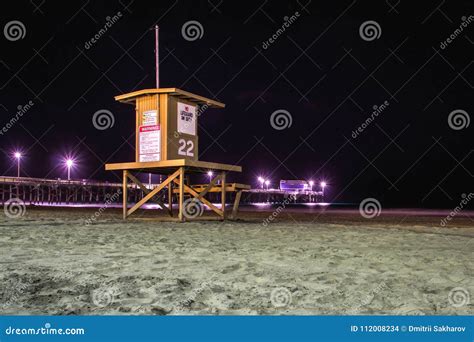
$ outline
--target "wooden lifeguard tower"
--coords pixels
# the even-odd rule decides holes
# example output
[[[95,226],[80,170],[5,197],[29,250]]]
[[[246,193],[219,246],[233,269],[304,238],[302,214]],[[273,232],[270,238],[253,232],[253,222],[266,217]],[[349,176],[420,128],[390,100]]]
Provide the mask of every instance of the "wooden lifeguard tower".
[[[235,192],[235,196],[232,213],[234,219],[237,213],[242,191],[251,188],[247,185],[234,183],[229,185],[226,181],[226,173],[231,172],[242,172],[241,166],[200,161],[198,157],[198,123],[199,117],[206,108],[224,108],[225,104],[175,88],[156,88],[140,90],[114,97],[118,102],[135,105],[136,125],[135,129],[136,139],[135,162],[106,164],[106,170],[119,170],[123,172],[123,218],[126,218],[147,202],[154,198],[158,205],[173,217],[173,194],[178,196],[178,206],[179,210],[177,220],[182,221],[189,219],[184,212],[184,201],[185,195],[195,199],[206,205],[217,214],[219,219],[226,219],[226,193]],[[138,172],[163,174],[168,176],[163,182],[153,189],[149,189],[132,174]],[[131,180],[147,194],[138,202],[128,209],[127,190],[129,185],[127,180]],[[214,177],[210,179],[208,184],[192,185],[186,183],[186,176],[190,174],[204,174],[213,171]],[[204,197],[211,192],[221,192],[221,205],[220,209]],[[167,206],[157,197],[166,187],[167,191]]]
[[[227,184],[226,179],[227,172],[242,172],[241,166],[200,161],[198,157],[198,118],[208,108],[224,108],[225,104],[176,88],[159,88],[159,44],[158,36],[159,28],[156,24],[154,28],[155,35],[156,88],[140,90],[114,97],[118,101],[135,106],[136,123],[135,162],[105,164],[106,170],[120,170],[123,174],[123,218],[125,219],[148,201],[155,200],[162,209],[168,211],[169,215],[173,220],[173,198],[176,194],[178,198],[178,215],[177,220],[182,221],[196,217],[185,214],[184,199],[187,196],[206,205],[217,214],[219,219],[226,219],[226,193],[234,191],[235,195],[232,213],[232,218],[236,217],[242,192],[251,187],[243,184]],[[154,189],[149,189],[133,175],[140,172],[167,175],[166,179]],[[129,209],[127,192],[129,184],[129,179],[144,191],[146,195]],[[187,175],[207,173],[212,170],[214,177],[210,179],[208,184],[192,185],[186,183]],[[211,192],[221,192],[221,207],[219,208],[204,197]],[[165,191],[167,189],[167,205],[165,205],[159,195]]]

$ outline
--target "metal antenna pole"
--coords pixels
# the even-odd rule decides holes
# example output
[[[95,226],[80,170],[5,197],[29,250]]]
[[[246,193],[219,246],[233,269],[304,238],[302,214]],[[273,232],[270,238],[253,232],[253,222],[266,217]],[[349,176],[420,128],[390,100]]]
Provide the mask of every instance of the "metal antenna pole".
[[[155,63],[156,81],[156,88],[159,88],[159,26],[155,24],[154,30],[155,28]],[[152,175],[150,172],[148,176],[148,181],[149,187],[151,190],[151,181]]]
[[[156,79],[156,88],[159,88],[159,26],[157,25],[155,25],[155,59]]]

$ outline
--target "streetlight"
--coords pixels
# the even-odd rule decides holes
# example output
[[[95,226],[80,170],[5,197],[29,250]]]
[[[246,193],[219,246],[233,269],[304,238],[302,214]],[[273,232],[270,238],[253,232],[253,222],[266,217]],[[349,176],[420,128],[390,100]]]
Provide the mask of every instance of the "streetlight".
[[[212,171],[208,171],[207,174],[209,178],[209,182],[210,184],[212,179],[213,173]]]
[[[265,181],[262,177],[258,177],[258,180],[261,184],[262,191],[264,186]]]
[[[320,185],[322,189],[322,195],[324,198],[324,190],[326,186],[327,185],[325,181],[322,181],[320,184]]]
[[[74,161],[70,158],[65,161],[67,169],[67,176],[69,181],[70,179],[70,173],[72,166],[73,168],[74,162]]]
[[[265,180],[265,184],[267,187],[267,191],[270,183],[270,181],[269,180]]]
[[[17,162],[17,176],[19,179],[20,175],[20,160],[22,156],[21,152],[18,151],[14,153],[14,157],[16,158]]]
[[[311,192],[314,184],[314,181],[312,180],[309,181],[310,188]]]

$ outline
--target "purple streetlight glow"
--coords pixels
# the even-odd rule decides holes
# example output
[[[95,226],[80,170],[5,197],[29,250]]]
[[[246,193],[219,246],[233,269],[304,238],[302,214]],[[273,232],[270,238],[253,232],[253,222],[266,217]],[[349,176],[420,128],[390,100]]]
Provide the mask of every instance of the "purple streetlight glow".
[[[314,184],[314,181],[312,180],[309,181],[310,188],[311,192]]]
[[[70,179],[71,168],[74,166],[74,160],[70,158],[67,158],[65,161],[65,162],[67,169],[67,175],[69,181]]]
[[[209,184],[211,181],[213,176],[213,172],[212,171],[208,171],[207,174],[209,178]]]
[[[265,180],[265,185],[267,186],[267,190],[268,190],[270,182],[269,180]]]
[[[262,190],[265,182],[265,181],[263,177],[258,177],[258,181],[262,184],[261,185]]]
[[[324,190],[327,185],[328,184],[324,181],[323,180],[320,184],[320,185],[322,189],[322,195],[324,198]]]
[[[17,151],[15,152],[14,153],[14,157],[17,161],[17,177],[20,177],[20,161],[22,157],[22,156],[21,152]]]

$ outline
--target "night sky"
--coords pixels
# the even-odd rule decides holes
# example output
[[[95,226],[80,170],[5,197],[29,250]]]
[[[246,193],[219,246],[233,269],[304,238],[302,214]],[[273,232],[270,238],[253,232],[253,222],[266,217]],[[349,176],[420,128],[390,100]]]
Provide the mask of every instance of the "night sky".
[[[386,206],[455,207],[462,199],[462,195],[473,192],[473,123],[468,124],[473,114],[473,65],[474,22],[472,1],[311,1],[155,1],[34,1],[9,1],[2,5],[0,47],[0,107],[2,132],[0,136],[1,159],[0,174],[15,175],[16,171],[11,152],[18,148],[23,150],[22,171],[27,177],[65,178],[64,168],[59,166],[64,155],[73,154],[79,164],[72,177],[119,181],[118,175],[104,171],[104,163],[134,161],[134,107],[113,101],[114,96],[136,90],[154,87],[154,34],[150,29],[156,22],[160,27],[161,87],[176,87],[226,103],[224,110],[209,109],[200,117],[199,138],[200,160],[243,165],[242,175],[231,175],[230,179],[255,185],[259,175],[270,178],[275,187],[280,179],[323,179],[328,182],[327,195],[336,202],[358,202],[367,197],[377,198]],[[104,108],[114,114],[114,125],[106,130],[95,129],[92,120],[94,113]],[[271,115],[277,110],[287,111],[291,126],[272,128]],[[202,28],[199,37],[183,36],[182,27],[190,21],[197,21]],[[18,109],[31,101],[33,105],[9,128],[4,130]],[[95,43],[86,46],[114,15],[119,17]],[[13,21],[20,21],[20,38],[6,31],[6,26]],[[375,28],[375,37],[360,29],[364,23]],[[372,115],[373,119],[358,135],[353,133]],[[374,105],[384,109],[374,116]],[[455,39],[443,44],[452,34]]]

